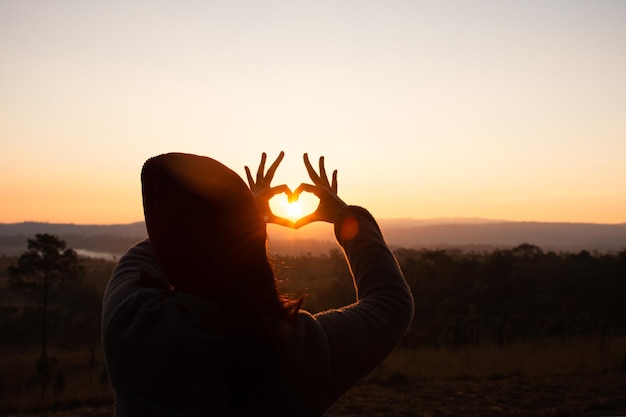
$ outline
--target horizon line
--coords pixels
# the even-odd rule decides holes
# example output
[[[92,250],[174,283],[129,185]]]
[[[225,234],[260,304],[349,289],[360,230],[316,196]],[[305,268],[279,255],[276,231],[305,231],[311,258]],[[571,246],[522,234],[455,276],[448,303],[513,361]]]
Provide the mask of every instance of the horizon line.
[[[377,223],[384,222],[397,221],[427,223],[432,223],[428,225],[463,224],[491,224],[514,223],[533,223],[556,224],[584,224],[618,226],[626,225],[626,220],[622,222],[610,223],[587,221],[559,221],[537,220],[516,220],[494,219],[479,217],[468,217],[466,216],[452,217],[444,217],[419,218],[413,217],[380,217],[376,218]],[[0,221],[0,225],[40,224],[75,226],[93,226],[97,227],[118,226],[127,226],[146,222],[142,219],[140,220],[123,223],[84,223],[26,220],[19,222],[4,222]]]

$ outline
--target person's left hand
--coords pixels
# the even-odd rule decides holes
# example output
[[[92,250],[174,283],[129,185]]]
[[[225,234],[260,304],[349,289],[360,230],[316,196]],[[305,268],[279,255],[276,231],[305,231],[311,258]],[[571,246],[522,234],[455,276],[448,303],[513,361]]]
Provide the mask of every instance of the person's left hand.
[[[346,207],[346,203],[338,196],[337,191],[338,187],[337,182],[337,170],[333,171],[330,182],[326,172],[323,156],[319,158],[319,173],[317,173],[309,161],[308,154],[304,153],[303,157],[305,166],[313,184],[302,183],[293,193],[293,198],[297,199],[302,192],[308,192],[314,194],[319,198],[320,202],[316,210],[312,213],[296,221],[294,225],[296,229],[313,222],[322,221],[334,223],[340,210]]]
[[[273,223],[293,228],[295,223],[283,217],[275,216],[269,205],[269,200],[276,195],[284,192],[290,200],[292,196],[292,192],[286,184],[282,184],[271,188],[271,182],[278,166],[284,157],[284,153],[282,150],[279,155],[269,168],[266,174],[264,173],[267,156],[263,151],[260,164],[258,168],[255,181],[248,166],[245,166],[246,175],[251,190],[255,198],[261,214],[265,218],[266,222]]]

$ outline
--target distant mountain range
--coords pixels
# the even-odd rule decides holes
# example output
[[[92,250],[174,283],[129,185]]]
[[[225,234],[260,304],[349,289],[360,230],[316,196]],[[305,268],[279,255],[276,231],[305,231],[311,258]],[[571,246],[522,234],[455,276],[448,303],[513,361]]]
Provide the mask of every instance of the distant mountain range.
[[[47,233],[55,235],[66,241],[68,247],[75,248],[80,255],[112,259],[118,257],[122,254],[132,245],[147,236],[146,228],[144,222],[139,222],[127,224],[107,225],[85,225],[30,222],[6,224],[0,223],[0,254],[15,255],[24,251],[27,247],[27,239],[33,238],[37,234]]]
[[[584,250],[604,252],[626,250],[626,224],[551,223],[537,222],[511,222],[483,219],[459,218],[426,220],[406,219],[381,219],[379,223],[386,239],[392,247],[419,248],[444,248],[459,247],[478,250],[502,247],[511,247],[524,243],[534,244],[546,250],[565,251],[577,251]],[[0,224],[0,254],[13,255],[23,252],[26,248],[26,240],[38,233],[47,233],[57,235],[84,256],[119,257],[128,247],[147,236],[144,222],[112,225],[88,225],[23,222],[25,223]],[[337,247],[334,237],[332,225],[323,223],[314,223],[298,230],[294,230],[274,225],[268,225],[269,245],[270,251],[281,254],[322,253]]]
[[[601,224],[569,223],[515,222],[494,222],[477,224],[448,224],[428,225],[415,227],[391,229],[386,232],[387,240],[393,244],[406,247],[459,246],[481,246],[512,247],[524,243],[529,243],[540,247],[545,250],[566,251],[595,250],[604,252],[626,250],[626,224],[609,225]]]
[[[130,236],[134,237],[146,235],[146,230],[145,223],[142,221],[128,224],[100,225],[85,225],[37,222],[30,222],[14,223],[10,224],[0,223],[0,236],[21,235],[33,236],[38,233],[45,233],[57,235],[71,235],[102,236],[106,235],[115,236]]]

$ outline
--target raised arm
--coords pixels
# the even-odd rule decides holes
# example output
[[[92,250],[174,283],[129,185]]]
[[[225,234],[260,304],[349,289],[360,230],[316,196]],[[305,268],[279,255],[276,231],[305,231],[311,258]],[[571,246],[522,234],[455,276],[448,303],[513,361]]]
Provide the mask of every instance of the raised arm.
[[[325,221],[334,223],[335,236],[343,249],[351,270],[358,299],[354,304],[340,309],[323,312],[314,316],[323,329],[330,353],[330,394],[333,401],[361,378],[381,363],[397,346],[404,336],[413,318],[413,298],[397,262],[384,240],[382,233],[375,220],[368,211],[360,207],[346,205],[337,195],[337,171],[333,172],[332,181],[328,181],[322,157],[319,162],[319,174],[313,169],[306,154],[304,158],[305,165],[314,184],[303,184],[293,193],[297,195],[303,191],[312,192],[320,198],[320,204],[316,212],[296,223],[296,227],[315,221]]]
[[[409,327],[413,318],[413,298],[397,262],[384,240],[381,232],[371,214],[361,207],[348,206],[340,212],[335,224],[335,234],[344,251],[353,277],[357,298],[355,303],[346,307],[321,313],[315,316],[324,329],[328,342],[331,359],[331,390],[337,397],[381,363],[399,344]]]

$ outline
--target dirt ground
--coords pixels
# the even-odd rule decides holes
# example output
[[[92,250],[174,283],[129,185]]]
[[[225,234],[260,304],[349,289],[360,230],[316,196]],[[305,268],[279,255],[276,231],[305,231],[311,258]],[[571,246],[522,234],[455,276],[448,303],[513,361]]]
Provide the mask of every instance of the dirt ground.
[[[384,385],[371,382],[362,383],[344,395],[327,413],[326,417],[381,416],[390,417],[408,416],[425,417],[454,416],[476,417],[537,416],[565,417],[570,416],[626,416],[626,373],[602,373],[538,378],[513,377],[494,380],[435,380],[406,383],[390,381]]]
[[[555,376],[539,378],[511,377],[484,380],[470,379],[408,381],[401,377],[391,378],[387,382],[367,381],[361,382],[347,393],[326,413],[325,417],[354,417],[358,416],[387,417],[413,416],[420,417],[463,416],[467,417],[478,416],[484,417],[533,416],[565,417],[626,416],[626,372],[606,372],[604,373]],[[63,411],[20,415],[20,417],[112,417],[111,404],[92,407],[84,407]]]

